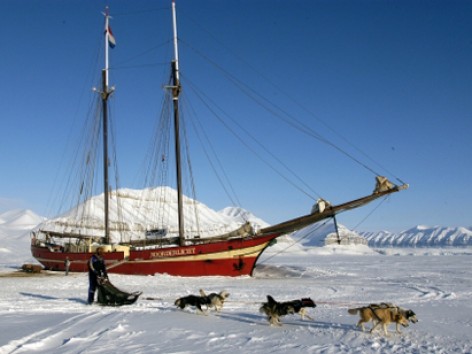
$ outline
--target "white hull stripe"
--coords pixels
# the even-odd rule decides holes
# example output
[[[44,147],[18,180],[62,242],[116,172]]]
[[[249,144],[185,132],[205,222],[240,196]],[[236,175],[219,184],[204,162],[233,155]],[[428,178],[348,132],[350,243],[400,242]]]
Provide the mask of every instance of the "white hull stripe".
[[[187,256],[173,257],[157,257],[152,259],[146,260],[138,260],[128,261],[128,263],[149,263],[172,262],[188,262],[197,261],[216,260],[229,259],[243,257],[257,257],[261,251],[266,247],[267,243],[266,243],[251,247],[246,248],[214,253],[191,255]]]
[[[220,252],[194,255],[170,257],[157,257],[145,260],[143,259],[138,259],[131,261],[128,260],[112,261],[113,263],[107,263],[107,267],[115,267],[123,263],[150,263],[173,262],[185,262],[213,260],[218,260],[242,257],[257,257],[261,251],[267,246],[268,242],[251,247]],[[37,258],[38,262],[63,263],[63,260],[56,260],[44,258]],[[74,260],[74,263],[87,263],[87,260]]]

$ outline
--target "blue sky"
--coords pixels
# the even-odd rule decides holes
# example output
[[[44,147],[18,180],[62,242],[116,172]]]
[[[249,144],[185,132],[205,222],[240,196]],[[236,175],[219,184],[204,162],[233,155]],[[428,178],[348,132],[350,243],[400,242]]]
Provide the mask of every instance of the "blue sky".
[[[472,169],[472,1],[450,1],[320,1],[312,0],[202,1],[177,0],[182,80],[190,100],[193,84],[213,97],[266,145],[273,147],[276,155],[308,182],[317,193],[335,204],[371,193],[374,183],[374,174],[336,151],[305,136],[298,137],[291,128],[269,118],[267,112],[239,98],[237,91],[224,83],[211,63],[216,62],[306,124],[377,172],[410,184],[410,190],[394,195],[385,201],[339,216],[339,222],[349,227],[368,231],[383,230],[400,231],[417,225],[472,226],[472,189],[470,185]],[[112,102],[116,126],[121,187],[139,188],[139,173],[159,110],[170,36],[170,1],[93,1],[5,0],[0,2],[0,40],[2,51],[0,58],[0,113],[2,124],[0,147],[0,211],[24,207],[44,216],[52,216],[51,195],[58,180],[66,171],[68,154],[87,108],[102,60],[103,10],[107,4],[113,17],[111,23],[118,45],[111,52],[110,83],[117,88]],[[230,170],[241,206],[273,224],[309,212],[313,201],[256,160],[237,142],[219,134],[213,144],[226,155],[221,158],[232,163]],[[199,199],[216,211],[231,204],[213,178],[204,174],[210,169],[196,156],[196,180]],[[217,123],[208,125],[208,132],[220,130]]]

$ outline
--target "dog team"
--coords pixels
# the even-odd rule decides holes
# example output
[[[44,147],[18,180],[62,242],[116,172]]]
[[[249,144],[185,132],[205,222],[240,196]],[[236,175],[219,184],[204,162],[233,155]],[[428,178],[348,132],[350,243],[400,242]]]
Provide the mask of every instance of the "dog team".
[[[361,328],[362,331],[365,331],[364,324],[372,321],[372,327],[369,333],[372,333],[381,326],[386,336],[388,336],[388,330],[387,328],[389,324],[396,324],[396,332],[401,333],[399,326],[408,327],[410,322],[417,323],[418,321],[416,314],[411,310],[407,310],[389,303],[382,303],[378,304],[371,304],[365,307],[353,308],[348,309],[348,313],[352,315],[360,314],[360,318],[356,326]],[[317,306],[311,298],[281,302],[276,301],[272,296],[267,295],[267,302],[264,302],[260,308],[260,312],[265,314],[270,325],[281,326],[280,318],[286,315],[293,314],[299,314],[302,319],[306,318],[313,320],[306,312],[306,308],[314,308]],[[179,298],[175,301],[175,305],[182,310],[188,306],[195,307],[199,312],[205,314],[213,307],[218,313],[223,307],[226,300],[230,294],[224,290],[219,293],[212,293],[208,295],[200,288],[200,295],[189,295]],[[202,306],[206,308],[205,312]]]

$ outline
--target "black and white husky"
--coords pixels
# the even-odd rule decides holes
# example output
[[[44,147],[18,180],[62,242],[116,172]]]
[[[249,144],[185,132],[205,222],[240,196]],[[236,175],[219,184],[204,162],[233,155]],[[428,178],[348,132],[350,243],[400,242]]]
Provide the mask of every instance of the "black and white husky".
[[[274,300],[272,296],[267,295],[267,302],[263,303],[260,309],[260,313],[265,313],[270,324],[281,326],[280,317],[290,314],[299,314],[302,318],[306,317],[311,320],[314,320],[306,314],[306,308],[310,307],[314,308],[316,305],[311,298],[303,298],[299,300],[295,300],[284,302],[278,302]]]
[[[208,308],[214,308],[218,312],[223,308],[224,304],[224,303],[229,296],[230,294],[225,290],[222,291],[218,293],[211,293],[208,295],[204,294],[206,293],[201,289],[200,290],[200,296],[208,298],[209,302]]]
[[[188,295],[180,298],[175,301],[175,305],[181,309],[183,309],[188,306],[196,307],[201,313],[206,313],[201,306],[205,306],[207,312],[209,309],[214,307],[219,312],[223,307],[225,301],[229,294],[228,292],[224,290],[219,293],[213,293],[206,295],[204,291],[200,288],[200,295]]]

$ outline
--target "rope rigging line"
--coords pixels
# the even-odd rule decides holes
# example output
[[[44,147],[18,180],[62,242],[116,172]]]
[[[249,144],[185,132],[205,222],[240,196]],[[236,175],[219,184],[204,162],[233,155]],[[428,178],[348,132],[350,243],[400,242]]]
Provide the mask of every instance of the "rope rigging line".
[[[197,137],[203,149],[203,151],[213,171],[225,193],[233,205],[237,205],[240,206],[241,204],[233,186],[224,167],[219,158],[213,145],[201,123],[200,119],[196,119],[190,121],[193,127]],[[193,107],[184,100],[184,101],[192,111],[194,116],[197,116]],[[213,161],[215,160],[223,176],[219,173]],[[207,146],[209,147],[210,151],[209,153]],[[210,152],[212,154],[213,158],[211,157]]]
[[[287,124],[307,135],[333,148],[367,170],[376,176],[381,174],[358,159],[344,149],[325,138],[310,127],[269,100],[258,92],[247,85],[223,68],[217,63],[201,52],[194,47],[180,40],[180,42],[186,45],[199,56],[221,72],[224,76],[243,92],[269,112]],[[396,179],[402,184],[405,184],[401,179],[374,160],[368,155],[336,131],[330,126],[316,115],[302,105],[300,103],[274,84],[266,77],[238,56],[235,56],[241,61],[247,65],[267,82],[311,116],[321,123],[331,131],[364,156]],[[282,115],[278,112],[284,113]]]
[[[210,100],[219,110],[223,111],[217,104],[205,95],[200,93],[201,91],[187,79],[188,86],[192,89],[195,94],[212,114],[233,136],[255,156],[282,178],[295,188],[307,196],[311,199],[315,199],[312,195],[295,183],[285,175],[281,173],[281,172],[265,159],[252,147],[223,119],[221,117],[208,103]],[[286,169],[291,174],[299,180],[307,188],[320,197],[320,194],[314,191],[297,175],[291,169],[272,153],[257,139],[246,129],[226,114],[224,114],[256,144],[260,147]],[[205,96],[206,100],[202,98]]]
[[[284,252],[288,249],[292,247],[296,244],[300,243],[301,241],[305,239],[309,236],[311,236],[311,232],[309,233],[308,233],[303,237],[297,240],[296,240],[290,244],[285,248],[273,254],[269,257],[267,257],[264,261],[260,261],[258,262],[259,266],[261,264],[267,263],[266,262]],[[323,223],[319,223],[316,228],[311,231],[314,232],[321,228],[323,226],[327,224],[329,220],[325,220]]]
[[[249,97],[274,116],[284,122],[288,125],[310,137],[311,137],[333,148],[342,154],[346,156],[375,175],[379,175],[374,170],[337,145],[325,138],[314,130],[280,107],[269,100],[264,96],[250,87],[214,62],[210,62],[216,67],[237,87]]]
[[[162,66],[167,66],[170,64],[167,62],[156,62],[144,64],[125,65],[126,63],[131,62],[161,48],[165,46],[168,46],[172,44],[172,40],[168,40],[160,44],[152,47],[142,52],[114,64],[113,66],[109,67],[109,71],[114,71],[128,69],[144,68]]]
[[[79,163],[79,178],[81,178],[81,193],[77,195],[77,201],[75,201],[73,205],[79,205],[89,199],[93,194],[93,190],[95,178],[96,165],[98,164],[99,155],[98,148],[100,140],[101,122],[101,109],[100,98],[97,96],[94,115],[88,122],[91,126],[87,131],[93,132],[90,136],[84,135],[85,139],[84,144],[85,144],[83,152],[84,156],[76,162]],[[81,218],[86,216],[87,211],[83,207],[82,211],[83,213]],[[76,212],[79,212],[79,208],[75,208]]]
[[[169,119],[170,114],[169,112],[171,105],[171,96],[167,94],[163,96],[161,104],[162,110],[159,118],[154,128],[154,132],[147,152],[144,157],[142,164],[144,173],[144,179],[143,177],[145,191],[143,191],[143,196],[138,207],[138,211],[142,215],[150,214],[148,210],[143,210],[144,204],[147,200],[155,200],[156,206],[153,210],[154,215],[150,217],[157,223],[156,227],[160,228],[167,224],[170,213],[170,205],[167,201],[166,190],[162,188],[156,191],[151,188],[157,186],[163,186],[168,185],[168,170],[168,159],[170,148],[170,143],[171,123]],[[160,194],[157,197],[153,194],[157,192]]]
[[[72,145],[72,144],[63,149],[60,166],[56,170],[62,172],[62,177],[60,177],[61,173],[55,173],[54,176],[53,190],[49,194],[47,205],[48,215],[59,215],[66,210],[75,206],[72,201],[70,195],[70,191],[78,187],[80,188],[80,183],[76,181],[76,185],[71,181],[73,176],[69,171],[78,171],[82,164],[79,160],[80,148],[80,144]],[[102,42],[102,38],[97,38],[92,64],[88,66],[88,70],[84,80],[73,116],[71,120],[74,124],[71,125],[66,141],[69,143],[76,140],[74,136],[77,138],[76,131],[81,131],[82,135],[79,141],[84,142],[86,129],[77,129],[75,123],[80,121],[85,125],[88,121],[76,118],[81,115],[80,108],[84,106],[83,101],[86,96],[90,98],[87,106],[88,108],[86,117],[93,116],[92,112],[96,103],[96,94],[90,95],[90,89],[96,82],[96,73],[99,67]],[[72,153],[68,156],[68,151],[72,148]]]
[[[339,307],[350,307],[354,306],[365,305],[367,301],[323,301],[315,300],[316,305],[329,305]],[[225,300],[225,305],[230,304],[255,305],[260,306],[267,301],[265,300],[256,301],[244,300]],[[160,301],[169,303],[174,304],[176,298],[155,297],[149,296],[147,297],[141,297],[140,300],[151,301]],[[292,301],[290,300],[280,300],[281,302],[286,301]],[[369,302],[373,303],[376,301],[371,301]]]
[[[98,118],[100,107],[99,101],[95,91],[91,96],[86,115],[87,119],[72,119],[73,122],[82,121],[83,125],[82,129],[78,129],[73,125],[70,132],[67,141],[72,141],[73,132],[77,130],[81,132],[71,154],[66,154],[65,148],[62,162],[67,161],[67,168],[58,168],[64,173],[63,181],[65,181],[62,186],[56,188],[56,193],[50,193],[50,201],[47,203],[51,205],[55,204],[56,210],[54,215],[58,215],[67,210],[75,209],[76,217],[79,210],[75,207],[82,201],[84,201],[92,195],[93,183],[93,170],[92,161],[95,162],[94,142],[86,133],[91,131],[95,132],[97,128],[91,129]],[[100,65],[101,59],[101,48],[103,45],[101,38],[98,37],[93,62],[89,67],[84,83],[74,117],[78,116],[85,92],[90,92],[90,87],[94,87],[93,83],[97,81],[95,74]],[[94,86],[99,88],[101,80],[98,80],[98,85]],[[58,174],[54,174],[56,179],[58,178]],[[78,190],[76,194],[70,192]],[[57,187],[57,182],[53,184]],[[54,197],[55,195],[55,200],[51,202]],[[72,155],[72,159],[68,158]],[[76,173],[69,173],[73,171]]]
[[[146,14],[146,15],[152,12],[160,12],[164,10],[170,10],[170,6],[166,6],[164,7],[152,8],[144,10],[136,10],[127,12],[119,13],[113,13],[113,18],[119,17],[123,17],[134,16],[140,14]]]
[[[200,235],[200,219],[197,206],[197,199],[192,167],[190,155],[190,151],[189,140],[187,136],[187,131],[185,123],[185,115],[181,111],[180,118],[182,123],[183,139],[184,144],[188,170],[189,174],[189,181],[192,193],[193,205],[193,210],[195,217],[197,232]]]
[[[391,196],[385,196],[385,197],[381,199],[379,203],[361,220],[352,228],[352,231],[356,231],[358,227],[362,224],[376,211],[380,208],[380,206]]]
[[[116,196],[115,201],[116,205],[118,230],[117,230],[120,234],[120,241],[123,242],[123,234],[125,225],[124,218],[122,199],[118,192],[120,188],[120,178],[119,171],[117,154],[116,133],[114,121],[113,116],[113,112],[110,108],[108,117],[109,119],[109,131],[111,140],[110,144],[112,148],[111,150],[112,154],[113,168],[114,166],[115,188],[114,186]],[[111,198],[113,194],[110,194],[110,198]],[[113,191],[113,186],[110,186],[112,189]]]

